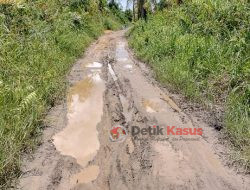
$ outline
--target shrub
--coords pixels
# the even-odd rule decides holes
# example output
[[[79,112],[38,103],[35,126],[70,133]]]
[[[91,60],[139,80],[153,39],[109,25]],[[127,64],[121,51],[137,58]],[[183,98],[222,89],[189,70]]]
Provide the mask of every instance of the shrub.
[[[226,3],[222,0],[210,1],[197,0],[192,2],[184,1],[185,3],[180,6],[174,6],[150,16],[147,22],[143,21],[137,22],[130,32],[129,37],[129,43],[134,49],[138,56],[142,58],[150,64],[154,70],[158,79],[165,84],[171,84],[173,88],[183,93],[192,100],[220,104],[225,108],[225,115],[224,122],[226,131],[230,136],[232,141],[242,152],[249,164],[250,156],[249,152],[250,146],[250,62],[249,58],[250,22],[249,4],[246,0],[240,1],[234,0]]]
[[[56,99],[60,99],[63,95],[65,87],[65,76],[75,60],[91,42],[99,36],[105,28],[105,20],[114,17],[111,12],[104,13],[99,11],[96,1],[60,1],[56,0],[44,1],[46,0],[33,1],[29,0],[20,4],[6,5],[0,5],[0,189],[8,187],[11,178],[18,176],[20,163],[21,153],[29,151],[35,144],[37,135],[41,129],[43,117],[49,107],[53,105]],[[112,19],[112,25],[109,29],[117,28],[121,26],[118,19]]]

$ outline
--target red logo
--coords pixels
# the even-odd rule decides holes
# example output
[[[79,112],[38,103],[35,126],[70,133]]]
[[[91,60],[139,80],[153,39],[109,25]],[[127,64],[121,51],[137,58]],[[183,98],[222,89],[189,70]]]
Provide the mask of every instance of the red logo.
[[[127,134],[126,129],[121,126],[117,127],[113,127],[110,131],[110,140],[113,142],[122,141],[126,138]]]

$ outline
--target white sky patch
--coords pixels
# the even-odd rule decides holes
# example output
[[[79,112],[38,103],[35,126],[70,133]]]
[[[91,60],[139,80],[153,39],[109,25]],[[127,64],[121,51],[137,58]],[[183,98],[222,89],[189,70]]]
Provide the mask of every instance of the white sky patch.
[[[118,80],[117,79],[117,77],[113,69],[112,70],[112,66],[109,64],[108,63],[108,68],[109,72],[111,75],[114,81]]]
[[[97,62],[93,62],[93,63],[87,65],[86,67],[89,68],[101,68],[103,66],[102,63]]]

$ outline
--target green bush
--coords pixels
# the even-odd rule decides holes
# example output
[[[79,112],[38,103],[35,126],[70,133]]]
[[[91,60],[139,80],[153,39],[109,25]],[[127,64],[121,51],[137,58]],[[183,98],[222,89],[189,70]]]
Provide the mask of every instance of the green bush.
[[[225,109],[225,116],[224,120],[225,128],[234,143],[242,152],[249,164],[250,156],[250,71],[249,47],[250,33],[250,19],[249,4],[246,0],[238,1],[235,0],[226,2],[221,0],[209,1],[196,0],[192,2],[184,1],[185,3],[180,6],[173,6],[169,8],[150,16],[147,22],[143,21],[137,22],[130,32],[129,37],[129,43],[134,49],[137,55],[142,58],[150,64],[154,70],[158,79],[165,84],[170,84],[175,89],[183,93],[190,99],[200,102],[208,102],[222,105]]]
[[[110,17],[106,17],[104,21],[104,25],[106,29],[111,30],[116,30],[120,28],[120,25],[117,23],[118,22]]]
[[[20,158],[22,152],[30,150],[36,141],[35,137],[41,129],[42,124],[42,120],[49,106],[52,106],[56,99],[63,97],[65,86],[65,76],[76,58],[81,55],[85,48],[95,39],[100,35],[105,28],[106,19],[113,17],[111,12],[101,12],[98,8],[96,1],[71,1],[52,0],[48,1],[43,0],[32,1],[31,0],[17,5],[0,5],[0,188],[6,187],[12,178],[18,176],[19,172]],[[119,19],[113,19],[112,24],[108,29],[116,29],[120,27]]]

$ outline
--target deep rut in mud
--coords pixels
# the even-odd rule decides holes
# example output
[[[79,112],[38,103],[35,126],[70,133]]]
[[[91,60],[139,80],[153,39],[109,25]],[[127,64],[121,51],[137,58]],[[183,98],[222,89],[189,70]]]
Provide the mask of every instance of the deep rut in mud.
[[[164,91],[157,84],[154,80],[150,78],[148,67],[134,59],[128,47],[123,31],[113,32],[108,32],[89,48],[84,57],[75,64],[68,78],[70,86],[68,95],[64,104],[59,105],[51,110],[46,120],[49,127],[45,129],[42,144],[34,154],[24,159],[23,172],[18,189],[109,189],[226,189],[249,189],[249,176],[238,175],[225,166],[213,148],[213,143],[217,138],[213,136],[214,131],[203,122],[194,117],[187,116]],[[136,126],[140,129],[155,125],[160,126],[169,125],[193,129],[198,127],[203,129],[204,135],[196,137],[186,137],[181,139],[174,136],[141,134],[132,136],[132,126]],[[126,140],[119,142],[111,142],[110,137],[110,130],[115,126],[123,126],[127,133]]]

